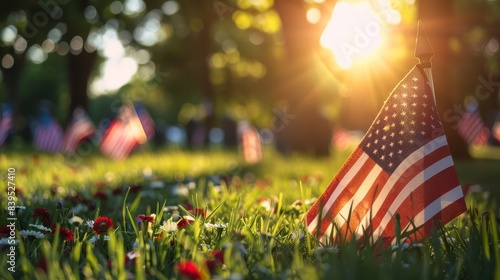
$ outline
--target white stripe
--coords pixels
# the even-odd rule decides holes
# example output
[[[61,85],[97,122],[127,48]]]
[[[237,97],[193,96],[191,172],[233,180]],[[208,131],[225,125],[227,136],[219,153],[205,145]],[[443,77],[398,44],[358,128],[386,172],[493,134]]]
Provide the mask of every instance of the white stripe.
[[[318,212],[318,215],[310,223],[308,227],[308,232],[313,232],[317,227],[319,213],[322,213],[321,219],[323,219],[339,195],[346,187],[352,179],[356,175],[367,160],[369,156],[363,152],[355,163],[356,164],[352,165],[350,170],[346,173],[344,177],[338,184],[335,188],[334,192],[331,194],[326,203],[323,207],[323,210]]]
[[[384,203],[389,193],[393,187],[399,179],[401,175],[405,174],[408,168],[412,167],[416,162],[435,151],[442,147],[447,145],[446,139],[444,135],[436,138],[420,148],[407,157],[394,171],[384,186],[379,186],[380,192],[373,204],[370,210],[362,219],[357,231],[357,234],[360,235],[363,233],[363,228],[367,228],[371,223],[371,217],[375,217],[378,212]]]
[[[344,206],[339,212],[335,219],[337,222],[339,228],[341,228],[346,221],[347,218],[351,209],[352,204],[352,210],[356,209],[356,208],[361,201],[363,201],[366,196],[371,189],[371,187],[374,183],[376,179],[383,170],[379,165],[375,165],[363,182],[358,190],[354,195]],[[356,201],[355,198],[359,198]]]
[[[378,228],[374,230],[374,242],[377,241],[378,237],[384,230],[396,211],[408,196],[410,194],[419,186],[423,183],[439,173],[453,165],[453,162],[451,156],[447,156],[428,167],[415,176],[401,191],[395,199],[389,208],[382,220]]]
[[[458,186],[449,191],[438,198],[427,206],[418,214],[414,217],[413,222],[416,225],[422,225],[429,221],[433,217],[441,211],[450,205],[458,200],[463,197],[462,190],[460,184]],[[410,222],[409,224],[404,227],[406,228],[413,224],[411,224]]]

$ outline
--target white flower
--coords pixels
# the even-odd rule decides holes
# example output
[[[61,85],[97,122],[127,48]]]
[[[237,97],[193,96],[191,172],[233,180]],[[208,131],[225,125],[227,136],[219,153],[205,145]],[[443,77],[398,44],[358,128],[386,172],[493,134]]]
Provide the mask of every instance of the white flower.
[[[170,220],[162,222],[164,223],[160,227],[160,229],[168,233],[176,231],[178,229],[177,224],[178,223],[173,222]]]
[[[19,244],[17,243],[19,243],[17,239],[13,239],[15,240],[13,242],[12,239],[7,238],[3,238],[1,239],[0,240],[0,246],[17,245]]]
[[[217,224],[205,223],[204,226],[208,229],[223,229],[227,228],[227,224]]]
[[[45,231],[52,232],[52,229],[42,226],[44,225],[29,224],[29,226],[34,227],[42,231]]]
[[[93,228],[94,224],[94,220],[88,220],[83,223],[84,226],[89,226],[87,227]]]
[[[94,236],[87,241],[93,244],[99,240],[100,239],[96,236]],[[110,239],[111,238],[107,235],[104,235],[103,240],[105,241],[109,241]]]
[[[83,223],[83,219],[77,216],[74,216],[69,219],[68,220],[69,223],[71,224],[78,223],[76,224],[81,225]]]
[[[32,236],[39,239],[45,237],[45,235],[44,233],[32,230],[21,230],[19,232],[21,236],[26,237]]]
[[[88,207],[85,205],[81,204],[77,204],[76,206],[70,209],[70,212],[73,212],[74,214],[78,214],[82,212],[84,212],[88,210]]]

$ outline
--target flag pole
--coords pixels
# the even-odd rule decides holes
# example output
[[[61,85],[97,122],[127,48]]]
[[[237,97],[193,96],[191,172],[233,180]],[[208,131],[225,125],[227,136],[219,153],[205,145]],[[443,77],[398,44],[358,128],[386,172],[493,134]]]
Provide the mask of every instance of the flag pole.
[[[432,91],[435,102],[435,93],[433,80],[431,66],[431,59],[434,55],[433,49],[428,37],[424,29],[422,22],[419,19],[418,24],[418,28],[415,49],[414,55],[418,60],[424,71],[428,79],[429,85]]]

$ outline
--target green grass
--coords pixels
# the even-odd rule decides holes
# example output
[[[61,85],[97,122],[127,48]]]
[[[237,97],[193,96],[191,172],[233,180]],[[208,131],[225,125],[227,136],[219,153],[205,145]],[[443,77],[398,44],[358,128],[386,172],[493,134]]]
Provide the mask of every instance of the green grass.
[[[461,182],[487,185],[486,191],[472,194],[467,197],[468,207],[474,210],[435,232],[433,236],[423,243],[399,248],[383,248],[376,244],[368,244],[364,246],[346,241],[339,243],[336,248],[320,248],[316,240],[307,234],[302,222],[304,214],[310,205],[293,203],[298,200],[304,202],[320,194],[348,156],[348,152],[338,153],[330,158],[315,159],[299,156],[284,158],[268,150],[263,162],[254,166],[247,166],[236,152],[217,150],[190,152],[173,149],[136,153],[128,161],[116,162],[92,154],[74,162],[64,157],[15,151],[0,154],[1,187],[6,188],[6,170],[13,166],[16,170],[16,186],[24,192],[16,203],[27,208],[17,210],[17,230],[37,230],[28,224],[43,224],[42,219],[33,217],[34,208],[47,207],[52,219],[45,225],[56,224],[74,231],[73,241],[63,241],[64,237],[48,233],[44,238],[27,237],[16,246],[16,273],[9,273],[7,261],[8,246],[0,246],[0,279],[180,279],[179,263],[189,260],[195,263],[201,278],[254,279],[492,279],[500,277],[500,259],[496,202],[500,165],[499,161],[459,162],[457,168]],[[113,220],[115,226],[108,232],[109,240],[105,240],[102,233],[94,244],[89,241],[97,236],[92,229],[83,225],[70,224],[68,219],[75,214],[85,220],[93,220],[99,216],[107,216]],[[164,221],[173,221],[181,216],[192,216],[191,224],[173,232],[166,232],[159,228]],[[0,204],[0,225],[6,224],[8,215],[6,193],[2,192]],[[136,220],[139,214],[156,214],[154,223],[149,226]],[[207,210],[204,216],[184,210],[189,205]],[[219,263],[211,253],[223,251],[224,263]],[[134,260],[126,259],[126,254],[133,252],[136,256]],[[226,181],[217,182],[213,175],[221,175]],[[41,260],[45,260],[46,268],[42,269]],[[215,268],[210,273],[208,266]]]

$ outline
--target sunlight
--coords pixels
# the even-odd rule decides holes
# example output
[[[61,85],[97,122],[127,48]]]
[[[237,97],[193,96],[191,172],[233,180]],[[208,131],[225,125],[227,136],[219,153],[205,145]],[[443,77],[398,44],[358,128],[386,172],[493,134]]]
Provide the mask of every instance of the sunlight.
[[[370,58],[377,54],[384,38],[383,27],[377,13],[367,1],[353,3],[341,2],[337,3],[334,9],[330,20],[322,34],[320,41],[322,46],[332,51],[335,57],[337,63],[340,68],[347,69],[351,67],[354,60]]]

